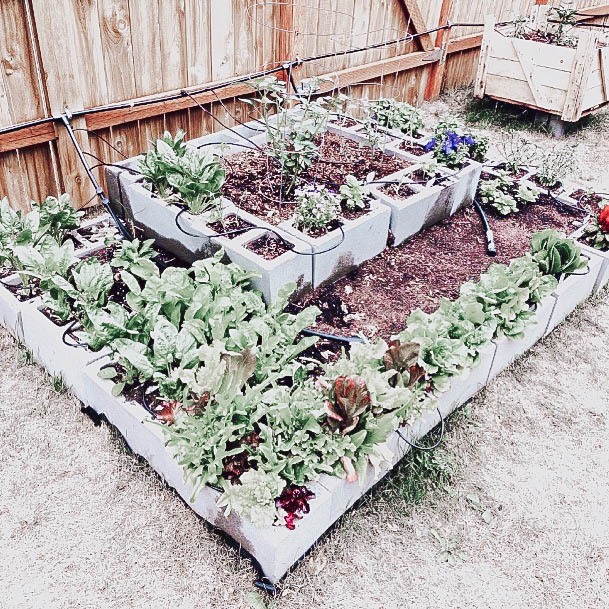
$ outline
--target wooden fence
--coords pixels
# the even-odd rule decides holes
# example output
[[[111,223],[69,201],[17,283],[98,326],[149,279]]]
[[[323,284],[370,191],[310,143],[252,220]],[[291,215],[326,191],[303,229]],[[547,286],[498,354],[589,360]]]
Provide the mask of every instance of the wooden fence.
[[[441,89],[471,84],[475,74],[481,27],[454,28],[420,36],[413,42],[390,46],[381,43],[403,36],[406,31],[419,34],[450,22],[481,23],[486,13],[493,13],[499,22],[529,12],[536,0],[234,0],[0,0],[0,128],[59,114],[140,98],[174,90],[179,93],[174,100],[95,113],[76,118],[73,123],[81,146],[92,155],[90,163],[110,162],[145,151],[148,141],[166,130],[185,129],[192,138],[213,130],[220,125],[179,90],[221,81],[276,66],[295,58],[334,54],[322,60],[308,62],[296,70],[296,78],[328,73],[354,96],[392,95],[415,104],[436,97]],[[79,208],[88,204],[94,195],[63,126],[44,123],[0,134],[0,196],[8,196],[15,207],[26,208],[31,200],[40,200],[48,194],[68,191]],[[248,89],[241,84],[194,96],[225,125],[248,118],[249,107],[238,100]],[[352,54],[344,53],[350,48],[380,44],[379,48]],[[602,5],[589,0],[577,3],[581,6]]]

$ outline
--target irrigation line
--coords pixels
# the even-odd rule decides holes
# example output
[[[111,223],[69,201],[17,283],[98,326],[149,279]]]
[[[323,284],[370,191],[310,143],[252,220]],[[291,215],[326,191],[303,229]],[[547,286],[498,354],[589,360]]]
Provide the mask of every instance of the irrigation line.
[[[184,88],[177,92],[133,101],[102,105],[86,109],[71,111],[71,118],[79,118],[115,110],[130,109],[177,100],[188,96],[217,91],[232,85],[246,83],[255,79],[285,71],[285,66],[289,63],[294,67],[303,64],[339,56],[344,56],[395,45],[411,41],[422,36],[457,27],[480,27],[485,24],[473,23],[447,23],[447,24],[422,32],[401,37],[396,39],[370,45],[345,50],[340,53],[335,52],[309,57],[303,59],[297,58],[290,62],[286,62],[281,66],[252,73],[213,85],[203,86],[187,92]],[[0,135],[8,134],[13,132],[46,124],[62,123],[62,116],[52,116],[24,122],[0,129]],[[497,25],[503,25],[511,22],[505,22]]]
[[[402,434],[400,430],[396,430],[399,437],[407,444],[412,448],[416,449],[421,451],[428,452],[432,451],[438,448],[442,442],[445,435],[445,420],[439,408],[436,407],[440,420],[441,429],[440,432],[440,436],[436,443],[431,446],[425,447],[416,444],[412,442]]]

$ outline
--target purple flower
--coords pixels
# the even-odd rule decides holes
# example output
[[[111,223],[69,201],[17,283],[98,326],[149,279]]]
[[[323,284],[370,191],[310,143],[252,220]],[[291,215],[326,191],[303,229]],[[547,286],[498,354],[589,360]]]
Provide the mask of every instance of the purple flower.
[[[469,146],[473,146],[476,143],[474,139],[471,135],[467,135],[462,138],[463,143]]]
[[[437,140],[436,138],[432,138],[425,146],[424,148],[426,152],[428,152],[434,149],[437,145]]]

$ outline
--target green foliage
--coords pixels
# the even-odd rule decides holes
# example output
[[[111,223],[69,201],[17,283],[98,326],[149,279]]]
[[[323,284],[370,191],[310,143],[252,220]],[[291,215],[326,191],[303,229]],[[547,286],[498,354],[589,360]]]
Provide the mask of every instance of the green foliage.
[[[225,180],[225,172],[217,156],[208,151],[193,150],[184,144],[185,132],[180,130],[173,136],[167,132],[153,143],[152,149],[140,160],[139,168],[149,188],[162,199],[185,205],[192,214],[200,214],[208,211],[217,212],[221,205],[220,193]]]
[[[548,12],[548,21],[546,33],[551,43],[562,46],[577,47],[577,38],[568,34],[577,22],[577,18],[578,10],[570,0],[561,0],[559,6],[550,8]]]
[[[424,125],[421,111],[407,103],[398,101],[391,98],[382,98],[371,103],[369,111],[373,119],[382,127],[399,131],[410,136],[417,136]]]
[[[339,218],[340,210],[340,206],[339,199],[326,188],[322,186],[307,185],[296,192],[296,198],[297,206],[294,215],[294,226],[299,229],[307,232],[320,231],[326,229]]]
[[[508,215],[519,211],[519,205],[535,202],[540,194],[538,190],[521,183],[517,184],[511,179],[507,171],[499,171],[497,178],[489,180],[482,180],[479,185],[478,193],[482,202],[490,205],[496,209],[501,215]]]
[[[551,229],[548,229],[537,233],[533,236],[531,244],[531,253],[534,261],[538,264],[540,271],[547,275],[557,277],[575,273],[588,265],[588,257],[582,256],[580,246],[574,241],[563,234]]]
[[[258,95],[257,99],[246,99],[242,100],[258,110],[265,128],[267,139],[267,145],[264,149],[265,153],[276,161],[285,179],[282,185],[283,192],[287,194],[292,193],[296,187],[301,176],[312,166],[319,155],[319,148],[315,141],[316,137],[325,131],[334,106],[326,97],[313,101],[312,96],[316,89],[316,81],[308,90],[308,97],[302,98],[288,95],[285,83],[272,76],[268,76],[249,83]],[[294,102],[299,104],[296,110],[291,110],[290,107]]]
[[[540,185],[547,188],[552,188],[558,185],[564,177],[564,176],[573,171],[575,163],[575,156],[573,148],[569,147],[555,147],[555,148],[540,152],[538,158],[538,167],[536,175]]]
[[[348,175],[344,184],[339,189],[338,197],[341,205],[348,210],[364,209],[371,197],[369,186],[365,182],[358,180],[354,175]]]
[[[138,239],[131,240],[122,240],[119,250],[115,254],[111,262],[111,266],[116,269],[122,269],[135,276],[141,279],[147,280],[154,276],[158,275],[159,271],[153,260],[157,254],[153,247],[154,241],[153,239],[142,241]]]
[[[227,482],[223,484],[224,492],[218,501],[218,507],[225,507],[225,517],[227,517],[234,511],[251,522],[258,527],[271,527],[275,520],[276,512],[274,501],[281,493],[286,483],[279,476],[255,470],[250,470],[241,475],[239,485],[233,485]]]
[[[0,200],[0,267],[8,267],[15,270],[23,270],[23,264],[20,257],[34,257],[34,252],[48,251],[63,244],[68,231],[78,227],[83,212],[76,212],[71,206],[68,195],[62,195],[58,198],[48,197],[39,204],[33,204],[31,211],[25,214],[20,211],[16,211],[11,208],[7,198]],[[24,282],[27,283],[27,276],[23,276]]]

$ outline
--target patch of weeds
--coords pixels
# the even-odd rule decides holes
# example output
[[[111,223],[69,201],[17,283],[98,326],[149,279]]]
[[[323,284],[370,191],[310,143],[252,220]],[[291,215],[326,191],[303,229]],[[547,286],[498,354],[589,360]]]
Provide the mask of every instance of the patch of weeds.
[[[576,125],[578,126],[573,131],[588,130],[599,133],[606,132],[609,128],[609,113],[605,112],[596,112],[583,117]]]
[[[251,592],[247,594],[246,599],[248,603],[249,609],[274,609],[276,606],[273,600],[267,599],[261,594],[258,592]]]
[[[469,124],[473,124],[479,128],[500,128],[512,131],[532,130],[547,133],[547,128],[543,125],[536,124],[534,121],[535,114],[527,109],[523,109],[512,105],[485,98],[486,99],[471,99],[465,103],[463,109],[458,113],[465,122]]]
[[[490,509],[485,506],[478,495],[474,493],[468,493],[465,497],[469,506],[474,510],[480,514],[480,516],[485,523],[489,525],[493,522],[493,515]]]
[[[59,394],[65,394],[67,391],[67,387],[62,376],[60,375],[56,375],[51,377],[51,383],[54,391]]]
[[[19,365],[24,366],[34,365],[34,359],[32,351],[29,349],[22,343],[18,343],[18,361]]]
[[[439,489],[444,490],[448,489],[456,471],[456,463],[454,457],[448,452],[440,447],[432,451],[411,450],[392,473],[386,477],[380,490],[381,496],[390,503],[398,501],[408,505],[419,505],[430,491]]]
[[[441,561],[452,565],[466,560],[465,554],[461,551],[459,538],[453,537],[447,537],[440,533],[434,529],[430,529],[430,534],[439,546],[438,556]]]

